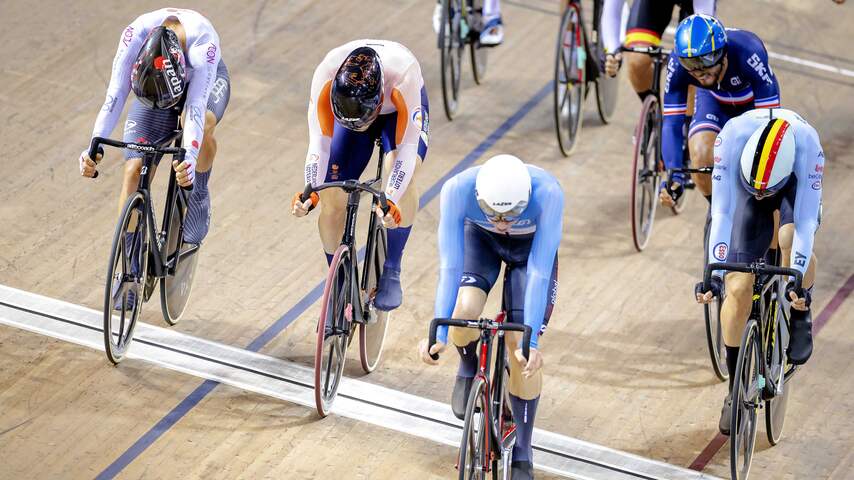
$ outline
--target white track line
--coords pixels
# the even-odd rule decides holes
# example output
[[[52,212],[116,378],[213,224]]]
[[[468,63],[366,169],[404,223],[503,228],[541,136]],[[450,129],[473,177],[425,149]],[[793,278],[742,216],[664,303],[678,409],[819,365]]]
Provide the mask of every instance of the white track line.
[[[154,363],[169,369],[216,381],[249,391],[314,408],[313,369],[295,363],[194,337],[172,330],[141,323],[137,325],[134,343],[128,354],[128,359],[138,359]],[[344,416],[454,447],[459,444],[462,423],[451,414],[450,407],[445,404],[354,379],[344,378],[334,408],[334,414]],[[577,480],[687,480],[714,479],[709,475],[660,462],[535,428],[534,443],[537,469]],[[103,351],[102,312],[0,285],[0,323]]]

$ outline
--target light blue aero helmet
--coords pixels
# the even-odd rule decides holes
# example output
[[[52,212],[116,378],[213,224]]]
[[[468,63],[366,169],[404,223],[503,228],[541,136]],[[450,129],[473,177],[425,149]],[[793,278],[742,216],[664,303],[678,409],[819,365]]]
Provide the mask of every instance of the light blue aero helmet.
[[[690,72],[711,67],[719,63],[726,53],[727,35],[723,25],[714,17],[703,14],[694,14],[681,21],[677,28],[675,35],[675,53],[682,66]]]

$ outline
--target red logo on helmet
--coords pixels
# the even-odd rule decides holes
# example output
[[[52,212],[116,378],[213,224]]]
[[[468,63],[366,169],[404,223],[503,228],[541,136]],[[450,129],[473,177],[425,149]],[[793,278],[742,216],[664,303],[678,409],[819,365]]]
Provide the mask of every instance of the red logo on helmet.
[[[153,63],[155,68],[158,70],[163,70],[164,66],[164,60],[163,56],[159,56],[155,58]]]

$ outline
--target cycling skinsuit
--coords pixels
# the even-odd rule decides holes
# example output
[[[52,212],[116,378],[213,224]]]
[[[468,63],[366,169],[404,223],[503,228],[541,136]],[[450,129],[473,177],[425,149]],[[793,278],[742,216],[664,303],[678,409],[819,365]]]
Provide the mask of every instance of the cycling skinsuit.
[[[628,22],[625,43],[627,47],[656,46],[660,45],[662,36],[671,19],[673,8],[678,5],[680,9],[679,21],[694,13],[715,16],[715,0],[654,0],[635,0],[632,4]],[[619,0],[606,0],[604,12],[609,12],[609,3]],[[605,15],[602,19],[615,17]],[[606,36],[606,46],[609,40]]]

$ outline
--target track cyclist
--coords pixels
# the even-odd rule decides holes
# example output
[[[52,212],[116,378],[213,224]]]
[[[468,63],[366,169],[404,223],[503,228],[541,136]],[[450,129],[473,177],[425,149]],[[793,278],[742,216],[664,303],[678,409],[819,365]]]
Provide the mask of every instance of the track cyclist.
[[[794,112],[782,109],[760,109],[750,111],[727,122],[717,138],[714,151],[714,161],[711,233],[709,243],[709,261],[749,263],[776,256],[774,239],[778,239],[782,266],[795,268],[803,273],[803,288],[797,292],[789,285],[785,295],[791,300],[790,341],[787,353],[790,362],[797,365],[805,363],[812,354],[811,292],[816,272],[816,258],[813,252],[814,236],[819,223],[825,157],[815,129]],[[743,330],[751,309],[753,274],[730,272],[722,280],[720,271],[712,277],[711,291],[703,292],[702,281],[695,288],[698,303],[707,303],[715,296],[719,296],[725,283],[721,317],[731,389]],[[719,425],[722,434],[730,434],[731,399],[729,393],[725,400]],[[775,213],[779,209],[779,231],[775,231]]]
[[[716,18],[696,13],[682,21],[676,30],[675,47],[668,61],[664,90],[662,142],[662,155],[667,169],[682,168],[684,161],[682,148],[684,137],[683,127],[685,120],[689,84],[697,87],[693,115],[688,132],[688,144],[693,168],[713,166],[712,155],[716,136],[728,120],[754,108],[775,108],[780,106],[780,95],[778,82],[769,64],[766,48],[758,36],[745,30],[725,29]],[[672,206],[683,193],[687,177],[681,173],[672,173],[660,195],[662,204]],[[695,174],[693,180],[703,195],[710,201],[711,180],[707,175]]]
[[[504,29],[500,6],[500,0],[483,0],[483,9],[482,13],[483,25],[479,40],[481,45],[489,47],[498,46],[503,42],[504,34]],[[440,25],[442,16],[442,9],[441,0],[437,0],[432,19],[434,31],[438,34],[440,29]]]
[[[305,165],[305,183],[315,186],[325,182],[358,179],[371,159],[375,141],[380,140],[384,146],[387,179],[386,192],[390,209],[384,216],[378,207],[376,211],[387,230],[388,252],[374,304],[379,310],[390,311],[400,306],[402,299],[400,276],[402,255],[418,208],[418,190],[415,176],[428,150],[429,114],[427,95],[418,61],[406,47],[394,42],[382,40],[356,40],[336,48],[329,52],[313,74],[308,115],[309,145]],[[328,264],[342,236],[348,195],[339,189],[329,189],[313,195],[303,203],[299,201],[300,191],[293,197],[292,213],[300,218],[321,204],[318,226]]]
[[[557,180],[543,169],[527,164],[512,155],[498,155],[488,160],[484,165],[470,168],[448,180],[443,186],[441,196],[439,235],[440,275],[435,306],[435,317],[440,318],[477,319],[482,315],[488,293],[496,282],[502,262],[506,264],[502,306],[510,322],[523,323],[531,327],[530,356],[526,363],[521,348],[509,347],[520,343],[520,336],[514,332],[507,333],[510,372],[509,397],[518,433],[513,453],[512,478],[516,480],[533,478],[533,452],[531,443],[535,416],[542,385],[543,356],[538,349],[538,341],[545,329],[554,304],[557,288],[557,252],[562,234],[563,192]],[[440,353],[449,339],[458,348],[460,363],[452,397],[452,410],[459,419],[464,417],[469,390],[478,367],[477,344],[479,333],[472,329],[440,327],[435,345],[428,350],[427,339],[419,343],[419,354],[425,363],[435,365],[430,355]]]
[[[105,101],[97,117],[91,137],[108,137],[118,121],[130,91],[136,96],[130,107],[124,129],[124,142],[150,143],[165,136],[177,127],[183,111],[183,146],[187,151],[185,161],[173,164],[178,184],[184,187],[193,186],[183,234],[186,243],[200,244],[208,232],[210,220],[210,199],[207,185],[217,148],[214,132],[226,109],[230,95],[230,82],[228,72],[222,60],[218,34],[209,20],[197,12],[185,9],[165,8],[141,15],[125,28],[120,37]],[[118,199],[119,213],[127,197],[137,189],[143,153],[126,149],[123,186]],[[96,159],[89,158],[87,147],[78,158],[81,176],[93,178],[102,155],[98,154]]]

